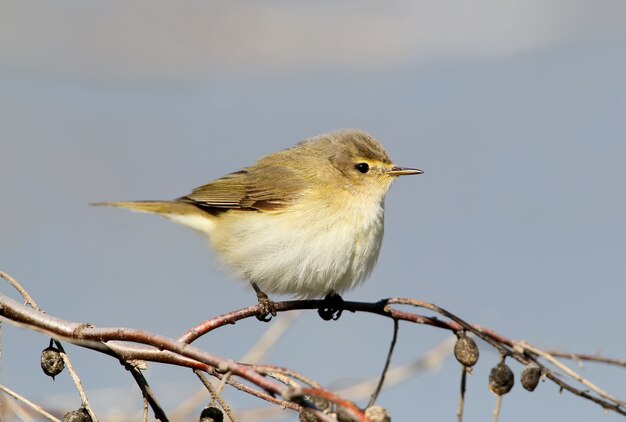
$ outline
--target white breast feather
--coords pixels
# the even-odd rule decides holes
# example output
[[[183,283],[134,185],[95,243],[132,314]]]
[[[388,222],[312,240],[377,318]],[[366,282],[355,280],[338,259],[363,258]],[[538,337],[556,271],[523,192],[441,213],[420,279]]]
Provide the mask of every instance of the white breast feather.
[[[247,221],[216,226],[211,237],[216,251],[226,264],[235,270],[240,278],[256,282],[264,292],[278,294],[289,294],[304,298],[322,297],[331,291],[339,293],[353,288],[371,272],[377,260],[382,241],[384,212],[383,205],[366,207],[360,202],[344,212],[327,211],[321,206],[315,213],[301,212],[296,208],[289,211],[291,218],[284,219],[284,214],[275,216],[269,221],[266,215],[251,213],[239,214]],[[229,239],[246,239],[246,241],[229,242]]]

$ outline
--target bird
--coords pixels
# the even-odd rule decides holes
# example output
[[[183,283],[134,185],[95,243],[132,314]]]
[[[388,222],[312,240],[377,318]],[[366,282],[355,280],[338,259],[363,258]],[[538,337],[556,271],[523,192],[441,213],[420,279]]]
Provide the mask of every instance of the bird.
[[[355,288],[370,275],[378,259],[384,232],[384,198],[392,184],[399,176],[423,174],[421,169],[395,166],[384,148],[372,135],[357,129],[343,129],[315,136],[288,148],[263,157],[250,166],[193,189],[191,193],[173,200],[102,202],[93,204],[128,209],[136,212],[156,214],[195,230],[206,236],[220,261],[233,271],[236,278],[248,281],[255,291],[261,308],[257,318],[266,322],[276,315],[275,305],[267,294],[289,295],[301,299],[325,298],[329,305],[318,311],[324,319],[338,319],[343,302],[340,295]]]

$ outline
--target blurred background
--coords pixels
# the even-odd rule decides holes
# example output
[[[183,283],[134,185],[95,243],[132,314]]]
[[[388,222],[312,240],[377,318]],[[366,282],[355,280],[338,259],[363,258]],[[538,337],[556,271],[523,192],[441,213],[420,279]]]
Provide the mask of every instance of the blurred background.
[[[218,267],[204,239],[193,232],[156,217],[87,205],[99,201],[172,198],[307,137],[339,128],[362,128],[379,138],[397,164],[422,168],[426,174],[397,181],[386,200],[386,233],[379,264],[367,284],[344,296],[348,300],[375,301],[384,297],[410,297],[433,302],[470,321],[549,349],[626,358],[623,302],[626,292],[626,3],[618,1],[411,1],[225,2],[141,0],[132,2],[3,0],[0,9],[0,269],[17,278],[48,313],[69,320],[104,326],[128,326],[175,337],[206,318],[256,303],[253,293]],[[380,374],[391,336],[391,321],[360,314],[344,314],[339,321],[327,323],[307,311],[263,359],[301,372],[334,389]],[[47,408],[65,412],[81,405],[66,372],[52,381],[39,369],[39,354],[48,344],[43,336],[3,324],[1,382]],[[381,395],[379,401],[397,421],[456,419],[460,372],[457,361],[450,359]],[[96,411],[105,421],[141,413],[141,396],[132,379],[113,358],[66,346]],[[504,398],[501,420],[623,420],[546,382],[529,394],[518,385]],[[196,343],[211,353],[235,359],[242,357],[269,326],[254,320],[221,329]],[[167,411],[175,408],[200,387],[189,370],[150,364],[146,376]],[[486,390],[488,371],[500,357],[481,343],[481,359],[468,381],[465,420],[489,420],[496,398]],[[405,364],[426,353],[450,335],[432,328],[401,324],[394,364]],[[610,392],[624,394],[622,370],[587,364],[581,373]],[[237,410],[267,407],[265,403],[228,388],[224,398]],[[0,291],[18,297],[7,285]],[[518,378],[522,367],[511,362]]]

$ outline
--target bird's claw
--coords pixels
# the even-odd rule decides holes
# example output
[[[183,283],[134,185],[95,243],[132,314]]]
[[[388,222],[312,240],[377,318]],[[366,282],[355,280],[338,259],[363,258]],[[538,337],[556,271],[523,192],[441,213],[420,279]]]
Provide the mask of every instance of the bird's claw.
[[[255,316],[260,321],[265,322],[269,322],[273,317],[277,315],[276,307],[274,302],[263,292],[257,292],[257,297],[259,303],[260,313]]]
[[[318,313],[321,318],[326,321],[333,320],[337,320],[341,315],[343,311],[344,307],[344,301],[340,295],[334,292],[330,292],[322,301],[318,309]]]

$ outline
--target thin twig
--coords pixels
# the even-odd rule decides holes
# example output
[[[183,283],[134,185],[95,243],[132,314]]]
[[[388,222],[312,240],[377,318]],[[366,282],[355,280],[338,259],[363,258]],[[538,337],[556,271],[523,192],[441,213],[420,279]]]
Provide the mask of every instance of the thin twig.
[[[519,345],[522,348],[540,356],[545,359],[565,373],[598,394],[600,396],[607,400],[611,401],[620,406],[626,407],[626,402],[620,400],[600,388],[593,383],[571,369],[559,361],[551,355],[525,342],[520,342]]]
[[[124,366],[131,374],[139,387],[143,397],[148,403],[155,413],[155,418],[163,422],[169,421],[169,419],[160,405],[157,399],[147,381],[137,366],[129,362],[124,362]]]
[[[194,372],[204,385],[208,389],[212,399],[212,401],[217,401],[221,407],[227,415],[232,422],[236,422],[236,419],[232,412],[230,406],[226,403],[207,377],[202,372],[198,370],[194,370]]]
[[[293,380],[289,377],[278,372],[269,372],[268,371],[267,376],[272,378],[291,388],[298,388],[299,384]]]
[[[302,311],[296,311],[296,312],[285,315],[286,319],[282,317],[277,319],[270,326],[261,336],[249,350],[240,360],[243,363],[255,364],[260,362],[265,358],[267,354],[276,344],[293,324],[296,319],[301,315]]]
[[[274,376],[277,374],[285,375],[303,383],[315,388],[323,388],[319,383],[312,379],[291,369],[285,368],[269,365],[254,365],[255,369],[261,373],[265,373],[269,376]]]
[[[91,418],[93,422],[97,422],[98,419],[89,402],[88,398],[84,389],[81,381],[63,347],[61,343],[57,340],[53,340],[55,345],[59,351],[61,357],[79,394],[81,401],[82,407],[87,411]]]
[[[250,381],[265,392],[253,389],[249,394],[265,395],[280,394],[288,401],[291,396],[285,388],[266,378],[252,367],[247,367],[232,361],[219,358],[194,347],[179,342],[189,343],[212,330],[259,314],[261,310],[259,306],[253,306],[210,319],[191,329],[180,338],[180,342],[140,330],[121,328],[96,328],[81,324],[72,323],[33,311],[0,294],[0,314],[13,322],[84,347],[88,347],[103,353],[111,354],[108,343],[115,344],[116,351],[123,354],[127,358],[142,358],[138,356],[149,356],[150,360],[205,370],[210,373],[206,368],[218,368],[221,373],[232,371],[234,375]],[[523,364],[534,362],[539,364],[546,377],[563,389],[617,413],[626,416],[626,408],[620,404],[572,386],[561,379],[553,371],[537,361],[539,355],[516,347],[518,343],[491,330],[477,325],[471,325],[449,312],[435,305],[411,299],[394,298],[375,303],[344,302],[344,310],[354,312],[367,312],[398,320],[402,320],[457,332],[464,329],[471,332],[498,350],[503,355],[510,356]],[[318,309],[322,302],[318,300],[280,302],[275,304],[277,311],[282,312],[299,309]],[[434,311],[452,321],[445,321],[438,318],[394,309],[392,304],[420,307]],[[144,344],[152,347],[138,348],[128,342]]]
[[[454,314],[436,305],[426,302],[412,299],[398,298],[393,298],[386,301],[388,305],[393,304],[401,304],[428,309],[446,317],[455,322],[458,327],[448,326],[447,328],[457,332],[462,328],[472,332],[484,341],[492,346],[504,355],[509,355],[512,351],[507,346],[512,347],[512,341],[496,334],[490,330],[486,330],[481,327],[477,327],[473,326]]]
[[[253,364],[262,360],[270,349],[272,348],[291,326],[295,320],[300,315],[301,311],[298,311],[286,318],[277,319],[275,323],[270,326],[249,350],[240,360],[242,364]],[[219,396],[228,382],[231,378],[229,372],[223,376],[215,394]],[[191,401],[188,401],[183,404],[187,409],[191,409],[195,407]],[[198,394],[193,396],[198,400],[204,395]],[[199,370],[195,370],[197,376]]]
[[[108,341],[105,345],[101,343],[82,343],[81,346],[109,355],[118,359],[122,356],[128,360],[136,359],[155,362],[188,368],[201,370],[219,379],[223,378],[223,374],[218,372],[214,367],[198,361],[177,354],[166,350],[159,350],[146,345],[130,344],[119,341]],[[263,391],[258,390],[236,381],[230,378],[226,383],[238,390],[276,405],[285,408],[298,412],[302,412],[302,406],[297,404],[274,397]],[[183,419],[177,417],[174,419]]]
[[[450,354],[456,337],[449,337],[426,353],[413,361],[409,363],[397,366],[390,369],[387,373],[384,389],[388,389],[412,378],[417,374],[423,371],[439,366]],[[353,400],[358,400],[368,396],[378,381],[380,377],[375,377],[338,390],[336,393],[342,397],[347,397]]]
[[[466,389],[467,367],[460,364],[462,373],[461,375],[460,392],[460,397],[458,406],[457,411],[457,421],[462,422],[463,419],[464,403]]]
[[[573,360],[577,362],[586,361],[611,365],[618,366],[626,368],[626,359],[617,359],[588,354],[581,354],[564,352],[553,350],[549,350],[545,352],[555,357],[565,358]]]
[[[16,392],[3,385],[0,384],[0,390],[1,390],[12,397],[28,406],[31,409],[40,415],[46,418],[51,421],[57,422],[61,422],[60,420],[46,411],[40,406],[27,399]]]
[[[18,281],[8,274],[0,270],[0,277],[8,282],[12,286],[17,290],[24,299],[26,303],[39,310],[39,308],[34,300],[29,294],[21,285]]]
[[[497,395],[496,400],[496,404],[495,408],[493,412],[493,422],[498,422],[500,413],[501,412],[502,398],[504,396],[500,395]]]
[[[9,397],[2,395],[0,398],[0,408],[4,414],[11,415],[16,419],[21,422],[37,422],[27,409],[27,407],[23,406],[17,401]]]
[[[149,404],[146,396],[144,394],[143,399],[143,420],[144,422],[148,422],[149,414]]]
[[[393,334],[389,349],[384,367],[379,380],[378,384],[369,401],[366,407],[368,408],[374,405],[383,386],[388,369],[391,362],[392,355],[396,344],[398,332],[399,325],[397,319],[393,319]]]
[[[73,323],[44,314],[20,304],[4,295],[0,295],[0,314],[9,320],[29,327],[34,330],[42,332],[78,345],[107,353],[111,352],[104,343],[112,340],[141,343],[165,351],[217,368],[222,372],[232,371],[233,374],[254,384],[271,394],[277,394],[288,400],[294,395],[290,390],[268,379],[252,369],[236,362],[218,357],[192,345],[183,344],[167,337],[141,330],[125,328],[97,328],[90,325]],[[317,393],[321,394],[342,405],[347,403],[328,390],[317,389]],[[355,414],[364,421],[364,415],[357,408]],[[117,345],[118,350],[123,349]]]
[[[411,362],[388,369],[383,389],[386,390],[391,388],[416,376],[417,374],[440,365],[451,353],[456,337],[449,337],[418,358]],[[369,379],[358,382],[354,384],[335,391],[337,395],[356,401],[370,396],[372,391],[379,382],[380,377],[376,376]],[[271,408],[262,408],[252,409],[240,412],[238,414],[242,420],[261,420],[282,417],[284,413],[282,408],[273,407]],[[291,370],[287,370],[283,368],[277,368],[293,378],[296,373]],[[278,370],[273,367],[269,367],[268,372],[275,372]],[[263,371],[266,366],[261,366],[256,368]]]
[[[303,409],[303,407],[296,403],[276,398],[266,393],[250,387],[236,381],[231,378],[227,382],[227,384],[241,391],[276,405],[284,409],[286,408],[300,413]],[[207,366],[205,369],[209,374],[219,379],[220,379],[224,376],[213,369]]]
[[[93,422],[98,422],[98,419],[90,404],[79,377],[74,368],[62,345],[58,340],[53,340],[69,373],[80,396],[82,406],[89,414]],[[43,312],[32,297],[22,285],[14,278],[8,274],[0,270],[0,278],[5,280],[19,292],[24,299],[26,303],[38,311]]]
[[[291,326],[296,319],[301,315],[301,310],[296,312],[283,315],[287,318],[280,318],[275,320],[249,350],[240,360],[243,365],[259,363],[266,355],[269,350],[275,345]],[[190,415],[193,410],[198,406],[205,397],[206,388],[201,388],[177,407],[172,413],[173,417],[180,419]],[[221,377],[227,383],[230,378]],[[260,367],[256,367],[257,371],[261,371]],[[219,386],[223,389],[223,385]],[[200,369],[195,370],[200,372]]]
[[[219,385],[217,389],[217,393],[220,395],[228,381],[231,379],[233,372],[230,370],[228,370],[221,379],[220,385]]]

